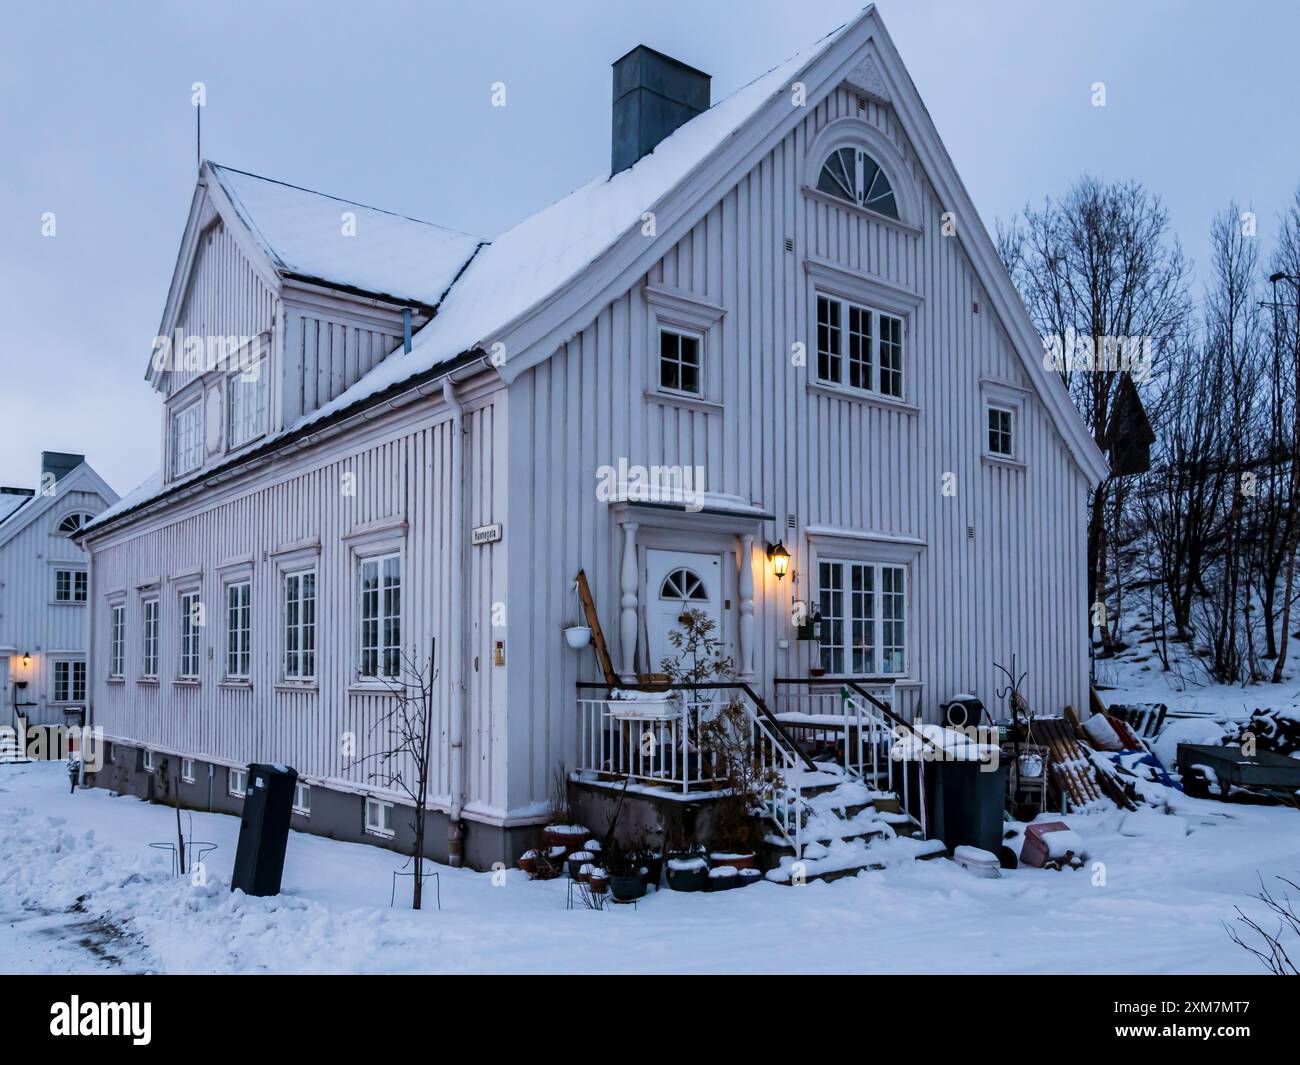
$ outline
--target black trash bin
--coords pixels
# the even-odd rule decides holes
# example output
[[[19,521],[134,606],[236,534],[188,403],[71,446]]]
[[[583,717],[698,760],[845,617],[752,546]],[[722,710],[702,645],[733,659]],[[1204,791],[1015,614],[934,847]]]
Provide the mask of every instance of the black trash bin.
[[[1003,836],[1006,778],[1007,767],[999,761],[996,770],[977,759],[933,761],[925,766],[931,837],[941,839],[950,850],[960,846],[974,846],[997,856]]]
[[[279,894],[295,787],[298,773],[285,765],[254,764],[248,765],[244,805],[231,885],[232,890],[241,889],[248,895],[262,896]]]

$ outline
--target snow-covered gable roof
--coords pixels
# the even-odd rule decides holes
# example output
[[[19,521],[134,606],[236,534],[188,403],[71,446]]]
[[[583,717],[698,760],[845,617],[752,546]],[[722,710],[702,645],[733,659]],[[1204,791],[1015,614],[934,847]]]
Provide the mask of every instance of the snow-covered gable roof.
[[[358,290],[369,294],[435,307],[482,242],[482,238],[208,162],[207,167],[270,262],[280,274]],[[344,236],[345,212],[355,216],[355,234]]]
[[[73,492],[85,492],[98,494],[110,507],[118,502],[117,494],[88,463],[83,462],[57,480],[52,494],[19,497],[26,506],[20,505],[9,512],[6,520],[0,517],[0,546],[2,546],[46,512],[59,505]],[[6,494],[0,494],[0,513],[3,513],[4,500],[13,498]]]
[[[0,523],[2,523],[16,511],[33,498],[32,494],[22,493],[0,492]]]

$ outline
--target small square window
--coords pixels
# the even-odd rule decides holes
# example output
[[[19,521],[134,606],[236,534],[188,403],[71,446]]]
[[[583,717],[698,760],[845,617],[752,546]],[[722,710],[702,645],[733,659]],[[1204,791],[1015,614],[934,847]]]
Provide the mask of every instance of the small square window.
[[[393,821],[393,805],[376,799],[366,799],[365,804],[365,831],[375,835],[390,837],[394,836]]]
[[[293,813],[303,816],[310,816],[311,810],[311,787],[307,784],[300,781],[295,783],[293,802]]]
[[[182,758],[181,773],[182,781],[186,783],[194,783],[195,779],[194,768],[194,762],[192,758]]]
[[[1012,457],[1014,453],[1013,426],[1013,410],[993,405],[989,405],[987,409],[988,437],[988,449],[991,456]]]
[[[244,798],[247,785],[247,771],[243,769],[230,768],[228,775],[228,792],[233,797]]]
[[[701,337],[668,329],[660,329],[660,389],[700,396],[702,392],[701,359]]]

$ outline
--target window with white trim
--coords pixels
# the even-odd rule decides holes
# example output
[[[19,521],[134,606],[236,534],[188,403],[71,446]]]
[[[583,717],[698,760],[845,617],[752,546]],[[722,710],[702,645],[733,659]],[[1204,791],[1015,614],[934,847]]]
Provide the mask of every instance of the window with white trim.
[[[125,618],[126,610],[124,604],[111,604],[110,609],[109,642],[109,665],[108,674],[110,678],[120,679],[124,676],[125,660]]]
[[[247,680],[250,674],[251,654],[251,581],[245,580],[226,584],[226,675],[228,679]]]
[[[146,678],[156,678],[158,674],[159,601],[155,596],[143,600],[142,605],[143,626],[142,637],[142,676]]]
[[[263,357],[243,371],[230,375],[227,380],[229,399],[229,416],[228,437],[232,450],[265,433],[267,406],[267,359]]]
[[[57,532],[66,535],[70,535],[79,531],[83,525],[91,521],[92,515],[87,512],[74,512],[65,516],[59,523],[57,527]]]
[[[365,831],[372,834],[389,837],[394,836],[393,819],[394,808],[393,804],[370,798],[366,798],[365,803]]]
[[[156,771],[157,766],[156,753],[152,750],[147,749],[142,752],[142,767],[145,772],[152,773]]]
[[[53,701],[58,703],[83,702],[86,697],[86,664],[84,660],[55,660],[53,664]]]
[[[301,781],[295,782],[292,809],[293,813],[303,816],[310,816],[311,810],[311,786]]]
[[[283,677],[289,680],[313,680],[316,675],[315,622],[316,600],[316,570],[312,568],[283,574]]]
[[[659,358],[659,386],[662,390],[696,396],[703,396],[702,352],[703,344],[700,335],[662,326],[659,330],[660,353]]]
[[[817,380],[825,384],[902,399],[903,395],[903,319],[834,295],[818,293],[816,299]]]
[[[988,437],[987,438],[988,453],[993,456],[1010,458],[1015,456],[1013,430],[1014,432],[1014,409],[989,402],[986,407]]]
[[[181,773],[182,781],[186,783],[195,783],[194,760],[191,758],[183,758],[181,762]]]
[[[198,679],[200,658],[200,632],[204,622],[203,614],[204,610],[198,590],[181,593],[180,600],[180,644],[179,679],[188,680]]]
[[[822,618],[821,664],[829,674],[863,676],[900,675],[907,671],[906,638],[906,567],[902,565],[822,559],[819,563],[819,605]]]
[[[233,797],[245,798],[247,783],[247,769],[230,768],[228,772],[228,794]]]
[[[55,585],[54,592],[54,601],[60,603],[86,603],[88,592],[88,575],[86,570],[73,568],[56,568],[54,572]]]
[[[401,599],[401,561],[399,553],[360,559],[359,566],[360,649],[359,673],[363,677],[396,678],[400,673],[401,629],[400,621]]]
[[[202,457],[202,408],[200,400],[196,400],[172,415],[171,426],[171,472],[173,477],[178,477],[199,468]]]

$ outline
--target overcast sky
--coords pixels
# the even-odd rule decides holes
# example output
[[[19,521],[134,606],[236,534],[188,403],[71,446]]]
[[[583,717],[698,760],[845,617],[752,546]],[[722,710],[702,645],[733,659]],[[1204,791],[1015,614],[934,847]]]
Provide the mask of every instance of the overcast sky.
[[[34,486],[41,449],[82,452],[119,493],[130,489],[158,466],[159,404],[143,379],[196,178],[192,82],[207,83],[203,154],[214,161],[490,237],[609,167],[610,62],[642,41],[712,74],[715,101],[856,14],[861,0],[694,0],[453,3],[225,0],[221,4],[45,2],[7,5],[0,47],[0,310],[5,324],[0,381],[0,484]],[[1292,0],[1240,0],[1233,4],[1162,0],[881,0],[880,10],[987,225],[1064,188],[1084,170],[1109,180],[1137,178],[1164,198],[1188,253],[1202,266],[1210,217],[1234,198],[1257,211],[1266,255],[1275,221],[1300,184],[1300,60],[1300,6]],[[506,82],[508,107],[490,107],[490,84]],[[1107,107],[1091,106],[1091,85],[1106,84]],[[41,237],[41,217],[55,212],[57,237]]]

